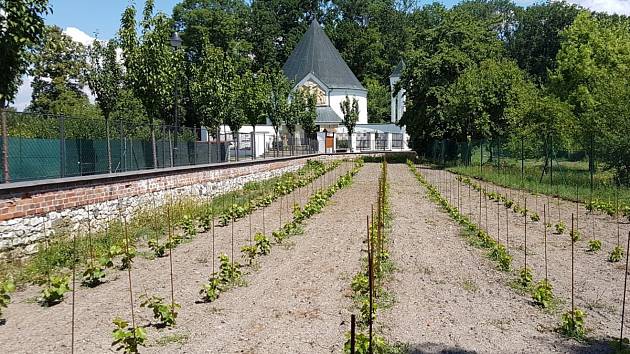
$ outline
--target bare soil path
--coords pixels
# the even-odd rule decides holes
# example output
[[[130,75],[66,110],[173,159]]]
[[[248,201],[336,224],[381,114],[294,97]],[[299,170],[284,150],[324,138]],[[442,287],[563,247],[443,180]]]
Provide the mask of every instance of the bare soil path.
[[[211,316],[201,314],[194,317],[190,327],[193,339],[181,349],[187,352],[233,353],[340,353],[344,342],[344,332],[348,330],[352,300],[347,297],[351,276],[359,270],[360,264],[356,254],[361,247],[364,234],[364,218],[369,212],[371,202],[376,198],[377,186],[378,164],[366,164],[355,177],[352,185],[337,192],[321,214],[315,216],[307,222],[304,234],[292,238],[293,245],[286,248],[280,247],[273,250],[270,256],[261,259],[261,269],[248,277],[249,286],[234,289],[210,306],[199,306],[200,311],[217,313]]]
[[[390,164],[390,198],[393,217],[390,251],[397,269],[387,287],[394,295],[396,301],[391,308],[380,311],[377,316],[380,327],[389,341],[409,344],[413,353],[599,353],[607,346],[598,344],[581,345],[574,341],[562,338],[552,330],[557,324],[557,318],[532,306],[529,297],[519,295],[507,285],[511,275],[499,271],[481,250],[473,248],[460,234],[460,227],[427,198],[426,191],[416,180],[405,164]]]
[[[367,164],[355,177],[352,185],[337,192],[323,211],[306,222],[305,233],[285,241],[286,245],[273,246],[271,255],[259,258],[259,269],[245,268],[247,286],[230,289],[211,304],[199,303],[199,290],[211,272],[213,260],[218,271],[218,253],[231,254],[232,226],[216,228],[214,260],[212,256],[212,239],[209,233],[199,234],[193,241],[178,246],[173,252],[175,301],[182,304],[175,329],[159,329],[152,325],[152,315],[149,309],[139,307],[141,294],[160,295],[170,302],[169,258],[165,257],[152,260],[136,256],[132,273],[136,323],[146,328],[149,339],[142,352],[235,353],[239,352],[254,353],[338,352],[343,340],[343,331],[351,302],[343,293],[350,281],[345,274],[353,274],[359,267],[355,254],[361,243],[363,219],[376,192],[377,167]],[[0,353],[42,353],[70,351],[71,321],[71,294],[61,304],[48,308],[40,307],[35,300],[39,293],[39,287],[31,286],[13,295],[13,302],[2,315],[8,321],[0,327]],[[127,272],[109,270],[107,282],[93,289],[79,287],[81,274],[77,274],[75,348],[76,353],[93,353],[112,352],[111,342],[112,320],[116,315],[131,320]],[[265,230],[269,236],[280,224],[280,209],[284,223],[288,219],[287,202],[305,200],[311,189],[307,187],[264,208]],[[262,230],[263,209],[259,209],[251,215],[251,234],[249,216],[234,222],[234,252],[236,260],[241,262],[240,247],[249,243],[250,235]],[[351,163],[344,163],[340,168],[314,182],[314,188],[320,187],[351,167]]]

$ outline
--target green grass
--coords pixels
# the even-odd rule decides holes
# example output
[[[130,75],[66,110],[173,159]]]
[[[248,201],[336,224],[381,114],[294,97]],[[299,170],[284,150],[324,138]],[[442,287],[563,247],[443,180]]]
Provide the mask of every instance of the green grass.
[[[38,253],[26,260],[16,260],[0,261],[0,282],[11,276],[19,287],[29,283],[38,283],[44,281],[48,275],[57,272],[69,272],[72,266],[72,261],[75,256],[75,241],[78,269],[89,260],[92,253],[96,259],[107,253],[111,245],[120,244],[124,241],[124,226],[121,221],[112,219],[102,231],[79,235],[74,242],[69,230],[69,225],[57,225],[56,234],[51,241],[40,243]],[[168,214],[171,214],[171,222],[174,228],[187,215],[196,219],[212,207],[217,217],[233,204],[244,205],[251,199],[271,193],[276,183],[286,178],[293,178],[297,175],[304,175],[313,171],[319,164],[307,164],[298,171],[288,173],[263,181],[248,183],[241,189],[201,201],[197,198],[187,198],[176,201],[171,204],[167,198],[164,205],[160,206],[147,205],[144,209],[137,211],[127,224],[128,236],[132,244],[154,238],[165,238],[168,230]]]
[[[583,161],[572,162],[568,161],[554,162],[553,173],[553,181],[548,170],[541,180],[541,173],[544,162],[540,160],[527,160],[524,165],[523,179],[521,176],[521,169],[520,160],[508,159],[502,159],[500,167],[487,163],[482,168],[478,165],[468,166],[458,165],[447,169],[452,172],[484,180],[501,186],[518,189],[523,188],[532,193],[558,196],[567,200],[585,202],[589,202],[591,197],[590,188],[590,175],[587,162]],[[624,205],[630,203],[630,188],[625,186],[617,187],[614,181],[614,176],[612,172],[599,170],[594,174],[592,199],[614,202],[618,192],[619,205]]]

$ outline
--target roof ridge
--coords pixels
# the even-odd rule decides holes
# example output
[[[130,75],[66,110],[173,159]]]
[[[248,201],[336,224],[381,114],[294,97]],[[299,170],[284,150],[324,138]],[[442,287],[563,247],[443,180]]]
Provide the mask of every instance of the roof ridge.
[[[327,86],[331,88],[345,88],[350,89],[365,90],[365,89],[344,60],[339,52],[316,19],[314,19],[300,41],[298,43],[284,65],[283,70],[286,76],[290,79],[298,82],[311,73]]]

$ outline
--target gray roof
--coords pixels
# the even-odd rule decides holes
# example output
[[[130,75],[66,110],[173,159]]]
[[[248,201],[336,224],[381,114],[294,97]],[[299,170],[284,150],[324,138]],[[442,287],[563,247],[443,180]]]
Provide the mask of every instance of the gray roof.
[[[400,127],[393,123],[374,123],[372,124],[357,124],[355,128],[356,132],[367,131],[375,131],[385,133],[404,133],[404,128]]]
[[[347,65],[339,53],[325,33],[318,22],[314,20],[283,66],[283,71],[288,78],[296,82],[301,81],[307,74],[312,73],[321,81],[330,88],[341,88],[365,90],[365,89]]]
[[[316,110],[317,113],[316,124],[329,123],[342,123],[343,121],[341,117],[330,107],[317,107]]]
[[[405,66],[405,64],[403,60],[401,59],[394,69],[390,76],[391,77],[400,77]]]

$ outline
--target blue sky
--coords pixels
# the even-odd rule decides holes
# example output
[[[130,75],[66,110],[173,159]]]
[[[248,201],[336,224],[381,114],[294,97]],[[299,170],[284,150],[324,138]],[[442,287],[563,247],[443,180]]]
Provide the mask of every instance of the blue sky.
[[[79,29],[92,37],[98,32],[99,38],[110,39],[115,35],[119,28],[121,15],[130,2],[127,0],[50,0],[49,2],[54,12],[46,17],[47,24],[53,24],[65,29],[69,27],[74,27]],[[170,15],[175,4],[180,2],[177,0],[155,0],[155,6],[156,10],[165,12]],[[139,14],[141,12],[145,2],[144,0],[135,1]]]
[[[64,29],[70,27],[74,27],[79,29],[88,35],[93,36],[98,33],[100,38],[107,39],[112,38],[116,33],[119,27],[121,14],[130,2],[127,0],[49,0],[53,10],[53,14],[49,15],[46,20],[49,24],[54,24]],[[171,14],[174,6],[180,0],[156,0],[155,3],[156,10]],[[447,0],[445,1],[439,1],[450,7],[458,2],[457,0]],[[145,0],[137,0],[136,5],[140,12],[144,5]],[[520,0],[516,3],[523,4],[528,4],[534,1]],[[420,3],[431,3],[434,1],[428,0],[424,0]]]

